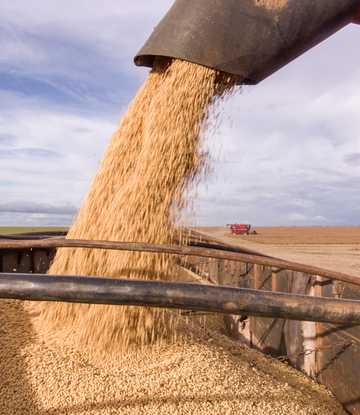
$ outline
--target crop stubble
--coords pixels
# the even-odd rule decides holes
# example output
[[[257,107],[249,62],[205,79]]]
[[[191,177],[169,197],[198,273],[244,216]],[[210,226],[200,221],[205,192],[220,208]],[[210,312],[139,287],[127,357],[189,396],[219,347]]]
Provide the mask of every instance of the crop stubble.
[[[240,235],[232,235],[229,227],[209,227],[197,228],[201,233],[218,238],[226,242],[266,254],[274,257],[299,263],[311,265],[360,277],[360,227],[255,227],[251,228],[256,230],[259,235],[250,235],[246,236]]]

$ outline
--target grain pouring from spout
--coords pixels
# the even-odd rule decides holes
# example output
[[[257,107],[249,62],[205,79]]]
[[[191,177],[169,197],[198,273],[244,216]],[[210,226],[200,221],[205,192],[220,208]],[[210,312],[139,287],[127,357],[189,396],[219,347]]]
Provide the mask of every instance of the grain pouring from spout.
[[[302,11],[320,14],[318,24],[310,28],[300,19],[298,31],[286,24],[289,18],[299,12],[293,0],[285,2],[254,2],[242,0],[229,7],[220,7],[220,3],[212,0],[194,0],[189,8],[189,2],[177,0],[173,6],[135,58],[135,64],[153,67],[148,79],[138,92],[110,142],[78,218],[67,238],[165,243],[173,238],[167,224],[173,223],[187,203],[187,193],[209,165],[208,155],[203,146],[203,140],[213,107],[218,98],[231,90],[222,83],[229,80],[234,84],[252,84],[257,83],[332,33],[353,20],[359,5],[359,0],[348,2],[344,13],[344,1],[329,2],[325,15],[320,5],[304,0]],[[41,315],[41,326],[61,333],[67,324],[76,328],[73,341],[77,344],[91,344],[98,351],[100,343],[106,351],[118,343],[127,347],[134,343],[146,343],[160,337],[154,324],[160,318],[157,310],[128,308],[120,313],[111,307],[70,305],[57,303],[44,306]],[[123,253],[81,249],[59,250],[49,273],[73,274],[133,278],[170,279],[171,258],[160,254]],[[247,20],[248,7],[255,12],[256,20],[265,22],[262,30],[254,32],[254,22]],[[286,51],[276,35],[280,23],[288,31]],[[266,42],[259,42],[269,30],[274,36],[266,36]],[[179,25],[192,29],[186,32],[177,29]],[[335,23],[329,26],[329,19]]]

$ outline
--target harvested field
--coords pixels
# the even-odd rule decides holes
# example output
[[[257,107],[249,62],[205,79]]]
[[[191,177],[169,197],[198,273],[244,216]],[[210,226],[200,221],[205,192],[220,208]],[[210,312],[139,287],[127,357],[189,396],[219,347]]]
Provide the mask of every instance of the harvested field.
[[[0,227],[0,235],[12,234],[21,233],[42,232],[55,231],[68,231],[70,227],[18,227],[12,226],[14,227]]]
[[[255,230],[258,234],[249,236],[245,235],[240,235],[232,236],[229,227],[209,227],[195,228],[201,232],[208,233],[221,239],[226,238],[227,242],[231,241],[236,244],[249,238],[250,242],[269,245],[310,244],[360,244],[360,227],[354,227],[252,227],[251,230]]]
[[[205,234],[222,240],[226,242],[266,254],[274,257],[304,264],[311,265],[360,277],[360,227],[253,227],[259,234],[246,236],[240,235],[232,236],[229,227],[205,227],[196,229]]]

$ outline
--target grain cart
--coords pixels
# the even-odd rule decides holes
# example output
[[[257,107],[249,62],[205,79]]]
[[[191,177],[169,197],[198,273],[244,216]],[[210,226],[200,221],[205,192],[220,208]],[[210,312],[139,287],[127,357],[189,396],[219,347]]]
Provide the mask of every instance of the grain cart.
[[[257,232],[255,231],[250,231],[251,227],[251,225],[249,224],[227,224],[227,226],[230,226],[231,231],[233,235],[257,235]]]
[[[142,243],[66,239],[60,235],[40,235],[4,236],[0,238],[0,298],[36,301],[59,301],[76,303],[124,305],[171,308],[201,312],[223,313],[227,330],[232,337],[294,366],[328,387],[349,412],[353,415],[360,415],[360,363],[358,357],[360,345],[360,278],[307,265],[303,265],[270,257],[202,235],[190,235],[187,239],[187,245],[161,245]],[[44,275],[56,249],[72,247],[95,249],[126,250],[142,252],[161,252],[182,257],[185,262],[191,257],[208,265],[209,269],[198,275],[196,283],[159,281],[65,275]],[[258,361],[254,365],[265,363]]]

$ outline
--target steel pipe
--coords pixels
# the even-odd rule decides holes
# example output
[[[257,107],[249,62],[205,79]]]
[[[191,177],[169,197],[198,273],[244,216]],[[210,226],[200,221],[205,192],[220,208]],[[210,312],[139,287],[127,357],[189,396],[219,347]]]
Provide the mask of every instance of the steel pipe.
[[[345,282],[360,286],[360,278],[342,273],[311,266],[274,258],[233,252],[224,252],[213,249],[209,249],[175,245],[166,245],[132,242],[95,241],[91,240],[63,239],[59,238],[54,238],[42,241],[0,241],[0,249],[9,249],[13,250],[20,249],[53,248],[70,248],[68,247],[83,248],[121,250],[164,253],[177,255],[196,256],[251,263],[302,272],[314,275],[319,275],[331,279]]]
[[[360,324],[360,301],[333,299],[271,292],[247,289],[185,283],[107,278],[76,276],[65,276],[34,274],[14,274],[0,273],[0,298],[40,301],[59,301],[63,302],[120,305],[129,305],[203,311],[235,315],[252,316],[308,321],[326,322],[334,324],[344,324],[355,325]]]

